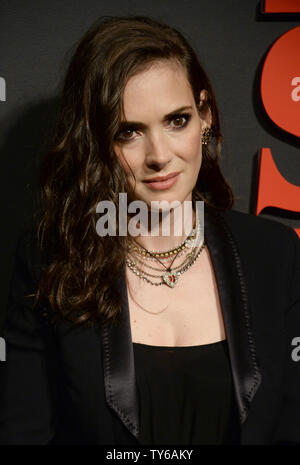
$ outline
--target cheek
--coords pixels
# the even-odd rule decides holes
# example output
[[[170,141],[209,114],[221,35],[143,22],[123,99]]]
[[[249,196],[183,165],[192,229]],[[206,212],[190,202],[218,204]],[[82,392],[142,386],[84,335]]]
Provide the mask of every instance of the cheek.
[[[136,176],[138,176],[140,171],[141,171],[141,164],[138,156],[134,156],[131,152],[130,156],[126,156],[125,154],[125,159],[127,163],[123,164],[125,171],[126,174],[131,178],[133,174]]]
[[[137,164],[137,157],[136,157],[131,153],[127,153],[127,151],[123,149],[122,151],[119,147],[115,149],[115,153],[121,165],[127,176],[132,176],[132,170],[134,174],[138,169]]]
[[[181,148],[182,152],[184,155],[186,161],[192,163],[198,163],[201,161],[202,157],[201,132],[197,131],[189,136],[184,142]]]

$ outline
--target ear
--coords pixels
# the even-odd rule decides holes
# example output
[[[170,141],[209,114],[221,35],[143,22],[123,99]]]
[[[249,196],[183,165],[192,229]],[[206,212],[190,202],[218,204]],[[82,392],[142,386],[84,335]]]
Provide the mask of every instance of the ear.
[[[212,119],[212,113],[210,107],[207,102],[208,102],[208,94],[207,90],[203,89],[202,89],[200,93],[200,95],[198,107],[199,115],[202,120],[202,128],[204,129],[208,127],[209,128],[211,127],[213,122]]]

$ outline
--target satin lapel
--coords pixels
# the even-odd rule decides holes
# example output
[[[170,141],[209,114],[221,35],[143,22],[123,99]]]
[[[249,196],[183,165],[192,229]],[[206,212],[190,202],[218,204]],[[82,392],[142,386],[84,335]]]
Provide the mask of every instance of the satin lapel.
[[[106,324],[102,325],[103,360],[104,368],[104,379],[106,399],[108,403],[131,433],[138,439],[139,430],[138,415],[139,410],[134,365],[134,357],[131,332],[128,302],[127,289],[125,277],[125,265],[122,276],[118,283],[122,298],[122,311],[120,323],[117,327]]]
[[[204,227],[205,235],[215,274],[222,308],[231,364],[236,397],[241,423],[246,420],[251,402],[261,382],[261,375],[258,364],[254,338],[251,326],[251,320],[246,283],[242,268],[240,256],[237,245],[230,228],[222,213],[212,213],[209,208],[205,208]]]

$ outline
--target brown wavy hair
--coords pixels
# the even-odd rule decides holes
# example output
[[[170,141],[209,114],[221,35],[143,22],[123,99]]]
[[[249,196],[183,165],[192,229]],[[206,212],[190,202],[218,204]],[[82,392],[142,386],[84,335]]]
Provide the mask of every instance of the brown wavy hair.
[[[46,250],[49,261],[40,278],[35,298],[34,307],[46,299],[53,323],[62,318],[78,325],[83,324],[92,325],[119,321],[122,303],[117,281],[124,269],[128,238],[119,235],[100,237],[96,232],[97,213],[96,206],[101,200],[109,200],[114,202],[118,211],[120,191],[130,193],[125,174],[113,150],[113,144],[119,129],[120,118],[123,113],[123,91],[129,78],[144,70],[156,60],[174,60],[184,68],[192,89],[196,104],[199,105],[199,94],[202,89],[207,89],[207,100],[204,105],[210,105],[215,133],[215,149],[213,154],[207,146],[203,146],[203,160],[196,186],[193,191],[193,200],[204,200],[206,204],[217,210],[231,209],[233,202],[233,193],[221,173],[218,162],[221,151],[222,137],[217,106],[212,86],[193,49],[180,32],[169,26],[147,17],[106,17],[98,19],[80,41],[71,60],[60,92],[58,113],[49,149],[41,162],[39,206],[36,216],[36,231],[40,250]]]

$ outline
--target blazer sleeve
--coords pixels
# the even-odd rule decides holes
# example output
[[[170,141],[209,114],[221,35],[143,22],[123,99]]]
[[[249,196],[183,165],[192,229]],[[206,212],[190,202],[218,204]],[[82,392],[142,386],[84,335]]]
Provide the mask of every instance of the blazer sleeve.
[[[285,334],[285,371],[283,385],[282,408],[274,441],[275,444],[295,444],[300,445],[300,240],[294,230],[289,227],[290,236],[290,240],[293,245],[293,260],[291,269],[290,282],[290,289],[285,321],[286,322],[284,330]]]
[[[33,299],[25,296],[36,291],[37,279],[34,269],[34,256],[32,244],[32,234],[28,231],[19,236],[9,291],[8,303],[5,322],[1,332],[1,337],[5,339],[6,357],[0,364],[0,444],[46,444],[50,443],[55,434],[53,423],[53,403],[49,380],[49,369],[47,360],[51,351],[49,333],[45,319],[37,309],[33,310]]]

